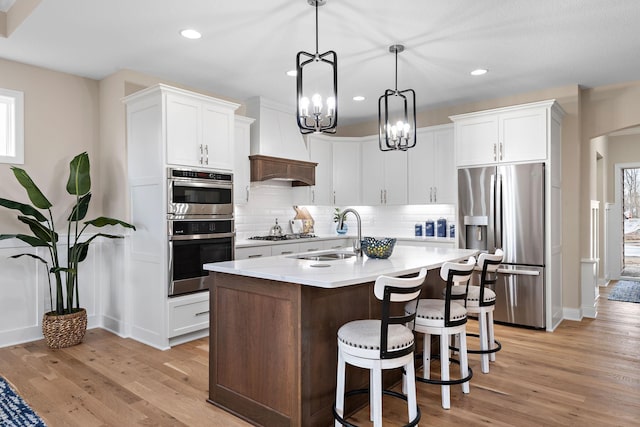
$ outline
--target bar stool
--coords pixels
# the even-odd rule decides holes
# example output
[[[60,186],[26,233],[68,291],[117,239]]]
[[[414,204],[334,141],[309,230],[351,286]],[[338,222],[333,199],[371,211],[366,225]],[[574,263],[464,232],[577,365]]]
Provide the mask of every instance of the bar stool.
[[[417,402],[415,382],[414,359],[415,340],[412,329],[404,325],[413,323],[416,313],[417,302],[427,271],[423,267],[417,276],[409,278],[401,278],[381,276],[375,281],[374,294],[377,299],[382,300],[382,312],[381,319],[356,320],[347,323],[338,330],[338,355],[336,401],[333,410],[336,426],[353,426],[344,419],[344,398],[357,394],[370,392],[370,417],[374,427],[382,427],[382,393],[408,401],[409,422],[406,427],[417,426],[421,415]],[[370,388],[348,391],[345,396],[345,379],[346,363],[370,370]],[[406,385],[403,389],[407,396],[390,390],[382,390],[382,370],[401,367],[406,371]],[[399,309],[403,315],[391,316],[392,303],[402,303],[406,310]]]
[[[493,313],[495,308],[496,298],[495,292],[486,285],[496,284],[497,278],[497,271],[503,259],[503,250],[497,249],[493,255],[486,253],[479,254],[478,265],[482,270],[480,278],[480,285],[472,285],[467,287],[466,296],[466,305],[467,313],[472,314],[477,314],[479,323],[479,334],[466,333],[470,336],[478,337],[480,341],[480,350],[472,349],[467,349],[467,353],[477,354],[481,354],[481,369],[483,373],[489,373],[489,360],[495,361],[495,353],[501,349],[501,343],[495,340],[494,331]]]
[[[467,312],[462,301],[453,300],[451,291],[455,284],[468,282],[472,274],[476,261],[474,257],[470,257],[466,263],[444,263],[440,271],[440,277],[446,281],[445,299],[420,299],[418,303],[414,332],[424,333],[423,356],[423,377],[416,376],[416,380],[427,383],[441,385],[442,405],[444,409],[450,409],[450,386],[456,384],[462,384],[462,390],[465,394],[469,393],[469,380],[473,377],[473,372],[468,366],[466,342],[466,332]],[[431,344],[431,335],[438,335],[440,340],[441,379],[430,379]],[[459,360],[452,359],[449,354],[449,342],[451,337],[458,337],[460,345]],[[451,380],[449,373],[449,362],[459,363],[460,367],[460,379]],[[457,285],[463,290],[466,286]]]

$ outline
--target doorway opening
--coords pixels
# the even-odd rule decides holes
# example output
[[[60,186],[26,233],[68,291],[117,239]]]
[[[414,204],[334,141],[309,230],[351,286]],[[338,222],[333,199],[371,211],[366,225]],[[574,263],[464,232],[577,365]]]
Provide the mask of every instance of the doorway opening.
[[[640,278],[640,167],[621,168],[622,176],[622,187],[623,235],[623,267],[622,276]]]

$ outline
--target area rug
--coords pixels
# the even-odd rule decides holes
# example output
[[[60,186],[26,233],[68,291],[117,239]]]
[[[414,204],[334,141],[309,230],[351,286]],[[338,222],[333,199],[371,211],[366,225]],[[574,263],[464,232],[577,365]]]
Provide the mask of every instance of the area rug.
[[[46,427],[45,423],[28,405],[15,391],[4,378],[0,377],[0,426],[5,427]]]
[[[608,298],[609,300],[629,302],[640,303],[640,282],[632,281],[618,281],[614,286],[614,287],[609,294]]]

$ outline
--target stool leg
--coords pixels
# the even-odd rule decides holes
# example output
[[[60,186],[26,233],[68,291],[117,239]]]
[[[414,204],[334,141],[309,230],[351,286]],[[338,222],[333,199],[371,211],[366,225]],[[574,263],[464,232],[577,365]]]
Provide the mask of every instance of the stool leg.
[[[408,408],[409,422],[413,420],[417,417],[417,402],[415,376],[415,371],[413,354],[412,353],[410,362],[405,365],[405,370],[407,373],[407,382],[406,386],[407,390],[405,393],[407,397],[408,402]]]
[[[481,353],[481,369],[483,373],[489,373],[489,354],[485,352],[489,349],[489,343],[487,327],[487,314],[484,310],[480,310],[478,314],[479,324],[479,330],[480,350],[486,353]]]
[[[459,333],[460,339],[460,351],[459,355],[460,363],[460,372],[461,378],[467,377],[469,373],[468,364],[467,341],[466,336],[466,330]],[[470,392],[469,381],[465,381],[467,382],[462,383],[462,391],[467,394]]]
[[[441,380],[445,381],[449,381],[449,335],[440,335],[440,353],[441,375]],[[450,408],[450,385],[441,385],[442,406],[445,410]],[[462,360],[462,346],[460,350],[461,354],[460,357]]]
[[[488,323],[488,339],[489,349],[493,349],[495,345],[494,325],[493,316],[493,310],[489,310],[487,313]],[[496,358],[496,353],[492,352],[489,356],[490,357],[490,361],[495,362]]]
[[[339,348],[338,350],[337,380],[336,389],[336,411],[339,416],[344,418],[344,409],[345,387],[345,361]],[[341,427],[341,424],[336,420],[334,424],[335,427]]]
[[[374,422],[375,416],[375,410],[376,406],[375,397],[375,390],[374,385],[376,381],[374,377],[374,369],[370,369],[369,372],[370,379],[369,380],[369,395],[370,403],[369,401],[370,415],[370,421]]]
[[[378,366],[371,369],[373,382],[370,386],[370,390],[372,398],[371,402],[373,410],[372,416],[373,414],[372,420],[374,427],[382,427],[382,369]]]
[[[431,341],[431,335],[425,334],[423,344],[423,379],[430,379],[430,363]]]

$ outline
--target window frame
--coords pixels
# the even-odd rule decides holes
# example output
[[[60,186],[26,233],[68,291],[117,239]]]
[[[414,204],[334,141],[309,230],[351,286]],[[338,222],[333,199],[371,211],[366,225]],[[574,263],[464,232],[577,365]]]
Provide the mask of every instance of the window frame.
[[[9,121],[9,125],[13,127],[13,134],[15,150],[14,155],[4,155],[0,152],[0,163],[19,164],[24,164],[24,93],[20,91],[0,88],[0,97],[5,98],[11,98],[13,107],[7,114]]]

